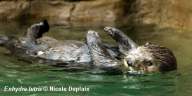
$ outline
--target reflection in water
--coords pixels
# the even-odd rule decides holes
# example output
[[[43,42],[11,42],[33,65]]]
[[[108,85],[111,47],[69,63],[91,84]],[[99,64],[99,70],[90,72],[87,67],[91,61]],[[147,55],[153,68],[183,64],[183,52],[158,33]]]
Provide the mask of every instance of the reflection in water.
[[[113,76],[109,75],[98,75],[92,74],[85,72],[68,72],[58,71],[61,69],[51,67],[47,65],[39,64],[32,64],[21,61],[16,60],[15,56],[5,55],[6,51],[4,48],[0,48],[0,84],[1,89],[5,86],[54,86],[85,86],[90,88],[90,92],[81,92],[77,93],[73,92],[66,92],[67,96],[71,96],[79,94],[81,96],[87,96],[85,95],[92,96],[176,96],[174,95],[183,96],[187,96],[188,94],[192,94],[191,89],[192,91],[192,85],[191,78],[192,70],[191,72],[192,67],[191,62],[192,64],[192,56],[190,50],[192,47],[192,34],[189,32],[178,33],[171,30],[157,30],[154,32],[138,32],[131,34],[134,32],[129,32],[130,36],[136,38],[136,42],[143,44],[147,41],[151,41],[166,46],[171,49],[176,55],[178,62],[178,72],[173,72],[166,74],[150,74],[143,76],[129,76],[125,77],[121,75],[117,75]],[[53,27],[47,35],[55,37],[62,40],[69,39],[84,40],[85,34],[87,29],[80,30],[72,29],[74,30],[69,29],[65,29],[62,27]],[[26,96],[29,95],[46,95],[52,96],[57,95],[65,93],[63,92],[36,92],[38,93],[26,92],[18,93],[2,92],[0,89],[0,94],[4,95],[13,94],[19,96],[22,94]],[[7,34],[12,35],[16,34],[21,35],[26,29],[26,27],[20,29],[16,26],[12,29],[2,26],[0,27],[1,34]],[[105,34],[102,30],[96,30],[99,31],[102,38],[104,42],[114,43],[107,34]],[[53,70],[59,70],[57,71],[51,71]]]

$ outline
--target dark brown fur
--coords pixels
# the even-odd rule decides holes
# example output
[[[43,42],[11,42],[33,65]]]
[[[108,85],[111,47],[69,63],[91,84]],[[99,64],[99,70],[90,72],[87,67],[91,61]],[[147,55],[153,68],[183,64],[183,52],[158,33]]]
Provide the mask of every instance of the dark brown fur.
[[[144,45],[144,46],[149,49],[150,49],[150,52],[152,52],[154,58],[156,63],[158,64],[158,67],[160,72],[164,72],[174,70],[178,69],[177,68],[177,64],[176,59],[174,55],[171,50],[165,47],[149,43],[147,44]]]

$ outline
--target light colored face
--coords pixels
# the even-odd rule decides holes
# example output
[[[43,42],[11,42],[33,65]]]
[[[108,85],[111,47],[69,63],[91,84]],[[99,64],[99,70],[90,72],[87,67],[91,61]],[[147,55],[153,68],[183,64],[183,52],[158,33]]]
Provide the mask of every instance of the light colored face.
[[[155,66],[154,61],[153,55],[146,47],[142,46],[138,47],[135,49],[133,49],[129,50],[126,54],[125,52],[126,57],[125,55],[124,60],[125,58],[129,66],[133,66],[134,69],[139,71],[140,70],[144,71],[145,72],[150,72],[157,71],[157,66]]]

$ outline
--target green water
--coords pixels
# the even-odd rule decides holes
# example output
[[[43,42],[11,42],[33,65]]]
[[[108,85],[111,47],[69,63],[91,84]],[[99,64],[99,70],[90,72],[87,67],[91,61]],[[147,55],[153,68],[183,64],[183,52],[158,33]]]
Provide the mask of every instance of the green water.
[[[153,32],[145,31],[147,32],[127,32],[130,36],[134,38],[137,43],[142,44],[146,41],[151,41],[166,46],[172,50],[177,57],[178,65],[178,72],[171,72],[167,74],[149,74],[145,76],[127,76],[127,77],[120,75],[110,76],[112,75],[98,75],[92,74],[85,72],[65,72],[61,69],[52,67],[47,65],[39,64],[32,64],[17,60],[14,56],[7,55],[6,52],[7,50],[3,48],[0,48],[0,96],[191,96],[192,92],[192,54],[191,50],[192,46],[192,32],[176,32],[166,29],[168,30],[153,30]],[[69,86],[76,87],[84,87],[89,88],[89,91],[82,91],[78,92],[72,91],[65,91],[55,92],[51,91],[21,92],[5,92],[5,87],[22,87],[49,87],[51,86],[68,88]],[[87,29],[80,30],[74,29],[66,29],[62,27],[53,27],[47,35],[50,35],[61,40],[69,39],[84,40],[85,34]],[[26,30],[26,27],[17,26],[12,27],[5,24],[0,27],[0,33],[10,35],[19,35]],[[114,43],[102,30],[98,30],[104,42]]]

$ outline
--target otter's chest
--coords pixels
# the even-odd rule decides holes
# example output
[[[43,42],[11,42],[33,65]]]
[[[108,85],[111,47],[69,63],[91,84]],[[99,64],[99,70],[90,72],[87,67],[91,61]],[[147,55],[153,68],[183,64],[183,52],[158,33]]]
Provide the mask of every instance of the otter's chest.
[[[46,50],[38,51],[37,54],[38,57],[44,58],[52,60],[57,60],[65,62],[74,62],[81,63],[86,62],[86,63],[91,61],[91,60],[88,48],[86,45],[87,44],[78,45],[80,44],[72,43],[66,43],[68,44],[63,44],[59,45],[49,48]]]

